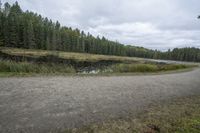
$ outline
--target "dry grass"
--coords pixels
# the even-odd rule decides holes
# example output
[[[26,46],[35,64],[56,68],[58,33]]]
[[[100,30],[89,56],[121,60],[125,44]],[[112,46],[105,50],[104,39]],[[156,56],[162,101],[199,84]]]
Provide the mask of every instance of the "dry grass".
[[[100,55],[94,54],[80,53],[68,52],[54,51],[42,50],[24,49],[14,48],[10,48],[2,47],[4,48],[0,48],[0,50],[4,53],[6,53],[12,55],[28,56],[32,56],[37,57],[51,55],[55,55],[61,58],[68,59],[73,59],[79,61],[89,61],[93,62],[103,60],[121,61],[138,62],[144,62],[145,60],[146,59],[131,57],[114,56],[106,55]]]
[[[37,64],[25,62],[21,62],[7,61],[1,61],[0,64],[0,73],[3,73],[3,75],[12,73],[15,74],[20,74],[37,73],[41,73],[43,74],[48,73],[46,74],[53,73],[74,73],[76,72],[74,68],[72,66],[66,65],[47,64]]]
[[[194,65],[172,64],[160,64],[146,59],[130,57],[113,56],[103,55],[92,54],[80,53],[67,52],[53,51],[44,50],[24,49],[14,48],[0,47],[0,51],[7,54],[14,56],[21,56],[38,58],[44,56],[48,56],[53,55],[59,58],[76,61],[74,62],[79,63],[86,61],[90,63],[97,63],[100,61],[110,61],[123,62],[120,64],[116,64],[103,68],[95,68],[98,70],[102,73],[133,73],[140,72],[144,73],[151,72],[156,72],[169,71],[183,69],[195,67]],[[45,63],[39,66],[38,66],[36,62],[31,64],[27,62],[23,62],[19,63],[14,61],[3,62],[3,60],[0,65],[0,71],[1,73],[5,72],[22,73],[26,72],[31,73],[29,72],[42,73],[48,73],[48,68],[50,72],[51,71],[59,72],[66,69],[68,67],[65,65],[71,66],[72,64],[55,65],[49,68],[47,63],[45,66]],[[75,68],[79,71],[80,68],[76,68],[74,65],[73,67]],[[97,67],[98,65],[96,66],[90,66],[91,68],[93,67]],[[53,62],[48,62],[51,63],[55,63]],[[43,68],[42,70],[39,68]],[[55,70],[52,68],[56,68]],[[74,69],[73,72],[75,71]]]
[[[129,120],[114,120],[99,124],[94,124],[84,127],[75,129],[67,130],[66,133],[200,133],[200,96],[195,96],[193,97],[181,98],[174,100],[170,102],[166,102],[161,104],[154,105],[147,110],[147,111],[140,114],[136,117],[132,117],[131,118],[131,115]]]
[[[195,67],[197,67],[196,65],[192,65],[176,64],[165,64],[159,65],[161,64],[156,64],[150,63],[152,64],[145,64],[134,63],[130,64],[117,64],[112,66],[111,68],[112,72],[119,73],[126,73],[143,72],[155,72],[170,71],[183,69],[187,69]]]

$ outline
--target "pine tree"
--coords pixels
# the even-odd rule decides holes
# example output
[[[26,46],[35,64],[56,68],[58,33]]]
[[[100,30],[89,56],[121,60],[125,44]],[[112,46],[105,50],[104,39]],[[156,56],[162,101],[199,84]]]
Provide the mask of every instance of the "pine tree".
[[[33,25],[31,21],[29,21],[28,24],[27,30],[27,34],[28,40],[29,48],[34,48],[32,49],[36,48],[35,39],[33,29]]]
[[[196,48],[184,48],[180,49],[176,48],[172,50],[168,50],[167,52],[163,52],[156,50],[151,50],[140,47],[136,47],[128,45],[128,46],[122,44],[118,42],[110,41],[104,37],[100,38],[99,36],[95,37],[88,33],[87,35],[82,31],[79,30],[61,26],[57,20],[56,24],[47,18],[43,18],[42,16],[32,12],[27,11],[23,12],[17,2],[12,5],[12,6],[5,2],[3,9],[0,5],[0,46],[11,47],[27,48],[42,49],[55,50],[75,52],[82,52],[98,54],[116,55],[123,56],[132,56],[149,58],[164,59],[180,60],[187,61],[200,61],[200,49]]]
[[[17,2],[10,8],[10,12],[8,16],[8,24],[9,40],[9,46],[18,47],[18,46],[20,42],[19,36],[20,28],[20,18],[22,11]]]
[[[85,52],[85,40],[86,36],[84,32],[84,31],[81,32],[80,43],[80,48],[81,46],[80,50],[81,52]]]
[[[3,25],[3,22],[4,22],[4,17],[3,17],[3,13],[1,12],[1,10],[0,10],[0,46],[4,46],[4,34],[3,34],[3,27],[4,25]],[[1,6],[1,3],[0,3],[0,6]],[[0,9],[1,9],[1,8]]]

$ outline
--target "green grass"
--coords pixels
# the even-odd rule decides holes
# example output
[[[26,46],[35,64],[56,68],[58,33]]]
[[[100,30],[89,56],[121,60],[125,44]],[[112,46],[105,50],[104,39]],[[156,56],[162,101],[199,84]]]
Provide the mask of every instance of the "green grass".
[[[173,100],[174,101],[166,102],[166,101],[161,104],[157,104],[153,105],[150,107],[145,111],[141,113],[136,117],[134,116],[130,116],[128,120],[126,119],[112,120],[105,122],[104,122],[97,124],[93,124],[80,128],[72,129],[68,130],[67,129],[65,133],[200,133],[200,96],[192,96],[194,97],[181,98]]]
[[[158,64],[154,64],[150,63],[152,64],[121,64],[113,65],[111,68],[112,71],[118,73],[124,73],[141,72],[154,72],[169,71],[183,69],[189,68],[196,67],[196,65],[192,65],[176,64],[164,64],[160,65]]]
[[[72,60],[77,63],[77,64],[82,62],[79,61],[85,61],[89,63],[93,62],[98,63],[98,61],[109,61],[107,62],[113,61],[122,62],[121,64],[117,64],[110,66],[106,67],[105,65],[95,69],[104,69],[99,71],[101,74],[128,73],[152,73],[163,72],[186,69],[194,67],[198,65],[169,64],[156,64],[156,63],[146,59],[130,57],[113,56],[101,55],[92,54],[80,53],[65,52],[53,51],[44,50],[24,49],[14,48],[0,47],[0,51],[7,54],[14,56],[21,56],[38,58],[41,57],[53,55],[63,59],[70,60]],[[75,66],[74,66],[77,70],[73,68],[72,64],[61,64],[59,65],[52,62],[50,62],[46,64],[45,63],[41,64],[24,62],[6,61],[1,61],[0,64],[0,75],[1,77],[16,75],[22,75],[43,74],[56,73],[61,74],[70,73],[74,73],[80,69]],[[96,68],[98,65],[97,63]],[[95,66],[90,66],[93,67]]]
[[[62,64],[40,64],[25,62],[5,61],[1,61],[0,64],[0,77],[20,76],[27,76],[40,74],[45,75],[54,74],[58,74],[63,75],[71,73],[71,74],[75,74],[77,72],[76,71],[73,66]],[[139,73],[148,73],[165,72],[172,71],[174,70],[178,72],[178,70],[183,70],[187,68],[191,68],[195,66],[185,65],[181,65],[175,64],[167,65],[147,64],[117,64],[107,68],[105,68],[110,70],[108,71],[100,72],[100,74],[108,74],[127,73],[132,73],[130,74]]]
[[[153,72],[157,71],[157,67],[156,65],[148,64],[117,64],[119,65],[114,65],[112,68],[113,71],[116,72],[122,73],[126,72],[124,73],[135,72]]]
[[[47,64],[37,64],[25,62],[21,62],[7,61],[1,61],[0,64],[0,71],[1,75],[9,75],[22,74],[22,75],[30,73],[75,73],[75,69],[71,66],[65,65]]]

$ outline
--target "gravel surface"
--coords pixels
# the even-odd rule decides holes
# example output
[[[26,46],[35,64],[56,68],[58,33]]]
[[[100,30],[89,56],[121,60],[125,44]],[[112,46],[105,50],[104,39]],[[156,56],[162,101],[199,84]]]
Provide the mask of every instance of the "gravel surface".
[[[136,114],[142,111],[150,104],[164,100],[168,100],[179,97],[196,95],[200,95],[200,69],[196,69],[193,71],[182,73],[158,75],[136,76],[112,76],[108,77],[104,76],[86,76],[80,77],[76,76],[66,77],[61,76],[53,77],[46,77],[0,78],[0,133],[32,133],[59,132],[64,130],[67,128],[71,128],[86,125],[93,122],[99,122],[105,120],[119,118],[127,116],[130,114]]]

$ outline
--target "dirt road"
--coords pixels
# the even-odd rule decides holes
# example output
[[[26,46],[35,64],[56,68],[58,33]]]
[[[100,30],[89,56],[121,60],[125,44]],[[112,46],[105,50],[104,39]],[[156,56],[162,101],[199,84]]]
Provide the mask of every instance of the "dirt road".
[[[68,128],[85,125],[92,122],[96,122],[114,118],[118,118],[127,116],[131,113],[136,114],[144,109],[147,105],[164,100],[168,100],[179,97],[194,95],[200,95],[200,69],[189,72],[172,74],[140,76],[120,76],[116,77],[114,76],[108,77],[104,76],[88,77],[77,77],[79,76],[65,77],[60,76],[54,77],[40,77],[8,78],[0,78],[0,133],[19,132],[29,132],[33,133],[40,132],[42,133],[47,132],[58,132]]]

